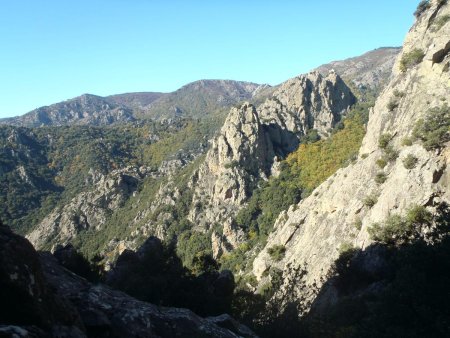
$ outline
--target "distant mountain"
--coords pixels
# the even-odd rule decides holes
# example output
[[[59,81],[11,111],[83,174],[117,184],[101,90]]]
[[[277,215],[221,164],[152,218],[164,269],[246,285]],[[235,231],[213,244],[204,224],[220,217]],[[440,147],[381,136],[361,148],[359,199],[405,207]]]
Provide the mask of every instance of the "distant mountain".
[[[163,96],[149,105],[142,117],[157,119],[166,118],[172,118],[178,116],[197,118],[204,117],[206,114],[220,110],[227,112],[230,107],[240,102],[253,99],[257,94],[270,86],[253,83],[228,80],[201,80],[185,85],[176,91]]]
[[[171,93],[145,92],[118,94],[105,97],[87,94],[65,101],[36,109],[22,116],[0,119],[0,124],[6,124],[29,127],[74,125],[109,125],[118,123],[131,122],[137,119],[147,119],[158,120],[178,117],[191,118],[202,118],[215,115],[219,120],[224,120],[230,107],[245,101],[250,101],[259,105],[272,95],[278,86],[261,85],[256,83],[227,80],[200,80],[188,84]],[[401,48],[388,47],[377,49],[356,57],[323,65],[315,69],[325,76],[332,70],[341,76],[345,82],[357,92],[364,91],[375,97],[390,77],[392,67]]]
[[[24,115],[0,120],[0,124],[9,124],[19,126],[31,127],[48,126],[77,125],[108,125],[120,122],[130,122],[135,120],[132,108],[114,103],[113,101],[102,97],[89,94],[84,95],[58,103],[38,108]]]
[[[316,68],[322,75],[326,75],[332,69],[342,77],[346,81],[358,88],[367,87],[374,89],[384,85],[390,77],[395,60],[402,48],[398,47],[383,47],[368,52],[360,56],[355,57],[339,61],[334,61]]]
[[[113,95],[105,97],[108,101],[121,105],[132,108],[137,110],[142,109],[161,97],[168,94],[157,92],[137,92],[133,93],[128,93]]]
[[[220,112],[225,117],[226,113],[230,107],[240,102],[251,99],[259,94],[263,96],[270,95],[270,86],[246,82],[227,80],[201,80],[186,85],[172,93],[142,92],[121,94],[104,97],[87,94],[65,101],[36,109],[24,115],[12,118],[0,119],[0,124],[6,124],[29,127],[74,125],[109,125],[117,123],[131,122],[137,119],[153,119],[157,120],[178,117],[186,117],[199,118]]]

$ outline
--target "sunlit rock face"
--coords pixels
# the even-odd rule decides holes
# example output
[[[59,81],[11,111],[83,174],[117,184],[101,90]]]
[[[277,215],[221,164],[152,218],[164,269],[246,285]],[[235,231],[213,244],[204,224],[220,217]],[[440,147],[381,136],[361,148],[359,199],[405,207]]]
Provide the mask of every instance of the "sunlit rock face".
[[[450,96],[449,57],[450,25],[445,25],[438,31],[433,28],[433,21],[450,13],[450,5],[440,6],[433,1],[431,8],[418,19],[406,38],[403,49],[393,68],[393,77],[377,100],[370,117],[358,160],[347,167],[339,170],[316,189],[310,196],[280,215],[275,224],[274,232],[270,235],[267,244],[254,261],[253,272],[262,284],[266,282],[265,272],[272,267],[282,269],[285,282],[280,291],[281,296],[292,282],[291,271],[302,266],[307,272],[302,278],[310,287],[296,288],[297,299],[307,301],[315,298],[315,292],[325,279],[343,244],[364,248],[372,243],[367,230],[374,222],[382,222],[391,214],[402,214],[413,205],[427,206],[431,211],[439,202],[450,202],[450,150],[448,144],[442,144],[441,151],[427,151],[419,141],[410,146],[404,144],[404,139],[412,137],[412,132],[418,120],[425,117],[431,108],[442,107]],[[383,170],[375,163],[384,155],[378,144],[381,134],[389,134],[391,138],[389,143],[398,154]],[[418,48],[424,52],[423,60],[402,72],[399,67],[403,56]],[[276,245],[283,245],[286,249],[284,258],[277,263],[272,260],[266,249]],[[417,165],[411,169],[405,168],[403,161],[409,154],[417,158]],[[380,185],[374,178],[382,170],[388,179]],[[363,202],[368,195],[376,196],[375,203],[371,208]],[[388,109],[389,103],[396,99],[396,109]],[[354,227],[357,222],[361,225]]]

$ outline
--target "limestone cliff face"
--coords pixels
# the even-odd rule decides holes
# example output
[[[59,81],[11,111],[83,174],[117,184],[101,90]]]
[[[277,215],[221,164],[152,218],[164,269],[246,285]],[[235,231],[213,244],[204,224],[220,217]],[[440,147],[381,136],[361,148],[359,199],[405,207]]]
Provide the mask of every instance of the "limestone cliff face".
[[[308,301],[314,298],[316,287],[320,286],[338,255],[340,246],[345,243],[365,249],[371,242],[367,230],[373,222],[382,222],[389,214],[402,214],[412,205],[422,205],[432,209],[438,203],[443,201],[450,202],[450,147],[447,143],[441,151],[426,151],[419,141],[410,146],[403,145],[402,139],[410,137],[417,120],[425,116],[431,108],[443,106],[450,96],[450,76],[448,71],[450,60],[450,23],[437,30],[434,23],[437,19],[450,14],[450,4],[440,5],[432,1],[431,8],[420,17],[407,36],[402,53],[394,66],[394,76],[377,101],[371,115],[358,161],[345,168],[341,169],[321,185],[307,198],[280,215],[265,247],[254,260],[253,271],[261,285],[267,282],[266,271],[272,267],[281,268],[285,282],[278,296],[285,297],[288,284],[295,285],[292,272],[296,268],[303,267],[308,272],[302,277],[309,288],[294,289],[295,298]],[[392,138],[390,143],[399,156],[382,169],[375,162],[384,155],[378,144],[381,134],[390,134]],[[425,55],[423,61],[402,73],[399,68],[402,57],[416,48],[422,49]],[[284,258],[278,262],[272,261],[267,250],[275,245],[282,245],[287,249]],[[406,169],[401,160],[410,154],[417,158],[417,165],[412,169]],[[370,208],[362,202],[369,195],[376,196],[376,204]],[[388,178],[383,184],[377,184],[374,179],[381,170]],[[388,105],[394,99],[397,108],[389,109]],[[355,227],[355,223],[362,223],[361,227]]]
[[[258,108],[246,103],[239,108],[232,108],[219,134],[213,141],[204,163],[193,175],[191,185],[194,190],[193,207],[188,218],[202,230],[206,230],[217,224],[223,227],[223,235],[213,234],[212,238],[214,255],[217,256],[239,245],[245,237],[241,230],[234,226],[231,219],[248,199],[260,180],[276,173],[277,162],[298,146],[299,140],[309,129],[317,129],[321,135],[326,136],[328,132],[354,102],[355,98],[342,80],[332,71],[326,78],[316,72],[297,77],[285,82],[274,92],[273,97],[269,99]]]

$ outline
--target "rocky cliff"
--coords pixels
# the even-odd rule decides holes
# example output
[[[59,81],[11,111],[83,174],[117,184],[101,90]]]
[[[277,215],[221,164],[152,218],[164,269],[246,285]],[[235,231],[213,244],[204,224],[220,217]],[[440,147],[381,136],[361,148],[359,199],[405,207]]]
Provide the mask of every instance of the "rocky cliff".
[[[5,180],[11,184],[4,194],[6,202],[8,194],[25,195],[33,204],[33,213],[45,202],[47,210],[33,214],[29,219],[36,222],[27,237],[38,248],[49,248],[54,244],[66,244],[73,241],[87,253],[104,255],[109,263],[125,249],[135,249],[150,235],[167,240],[193,230],[210,238],[215,259],[237,248],[249,236],[235,224],[234,216],[244,207],[260,183],[279,173],[281,161],[298,146],[301,139],[313,131],[325,139],[355,101],[355,96],[337,73],[325,67],[322,74],[316,71],[290,79],[276,87],[264,86],[243,82],[207,80],[194,82],[171,94],[149,93],[133,93],[102,98],[88,95],[45,108],[52,118],[43,124],[100,124],[121,123],[113,127],[93,129],[89,126],[29,129],[25,128],[3,127],[7,139],[2,148],[11,163],[5,173]],[[378,72],[384,69],[394,51],[389,50],[384,53],[372,53],[358,61],[344,63],[338,70],[344,72],[352,68],[355,62],[365,64],[356,73]],[[138,121],[129,125],[121,120],[96,121],[108,115],[98,112],[117,108],[130,111],[132,120],[138,115],[145,118],[166,119],[165,127],[158,122]],[[25,156],[21,156],[21,142],[10,142],[9,138],[14,134],[26,135],[33,142],[38,139],[39,166],[32,170],[28,167],[32,158],[27,147]],[[46,186],[49,192],[30,199],[25,183],[35,182],[30,172],[46,174]],[[17,203],[12,203],[3,212],[20,225],[28,222],[26,211],[15,214]],[[205,158],[197,157],[206,151],[208,140],[226,115],[226,121],[218,133],[210,142],[210,148]],[[178,115],[197,117],[196,123],[171,118]],[[60,198],[61,190],[65,199],[54,207],[55,201],[47,198],[48,193]],[[82,137],[84,147],[74,151],[60,151],[73,149],[78,137]],[[69,154],[77,160],[63,164],[61,153]],[[253,100],[230,110],[227,116],[228,107],[243,100]],[[200,122],[207,115],[214,122]],[[16,120],[24,121],[33,114],[28,114]],[[116,132],[122,137],[116,141]],[[68,139],[67,131],[74,135]],[[95,135],[105,130],[105,135]]]
[[[213,139],[205,159],[193,173],[188,187],[184,188],[184,195],[192,194],[187,219],[196,225],[195,229],[205,233],[218,223],[223,230],[223,235],[212,234],[215,257],[238,246],[245,238],[244,233],[233,224],[232,219],[245,204],[260,180],[264,180],[277,173],[280,161],[298,146],[300,139],[313,129],[325,137],[355,101],[355,97],[339,76],[332,72],[325,77],[315,72],[286,81],[278,87],[271,97],[257,108],[248,102],[239,108],[232,108],[219,134]],[[78,194],[67,203],[56,208],[34,227],[27,237],[37,248],[49,248],[50,244],[65,244],[88,230],[95,232],[111,230],[111,218],[114,213],[123,212],[120,208],[133,196],[140,203],[139,207],[132,207],[130,219],[124,219],[130,231],[111,242],[107,251],[121,252],[125,248],[135,249],[145,236],[153,235],[166,240],[168,230],[175,221],[183,216],[173,210],[164,211],[170,206],[176,207],[183,198],[178,182],[180,170],[193,161],[200,154],[196,151],[190,159],[186,150],[182,156],[185,160],[164,161],[157,170],[149,172],[149,168],[132,166],[114,170],[107,174],[92,173],[92,188]],[[152,184],[160,184],[158,192],[152,196],[153,200],[143,200],[137,185],[142,185],[145,177],[165,178]]]
[[[215,256],[237,246],[244,237],[243,232],[232,224],[232,218],[249,198],[261,179],[266,180],[271,175],[276,174],[278,162],[298,146],[300,139],[313,129],[317,130],[324,138],[355,101],[353,94],[337,74],[332,72],[325,78],[316,71],[287,81],[280,86],[269,99],[257,108],[247,103],[239,108],[232,108],[219,134],[213,141],[204,163],[193,175],[191,186],[194,190],[193,205],[189,218],[199,229],[208,230],[215,224],[224,224],[224,235],[220,236],[213,232],[213,243],[221,243],[214,246]]]
[[[285,300],[291,296],[308,304],[316,296],[315,292],[327,276],[342,247],[351,246],[364,249],[373,242],[367,231],[375,222],[382,223],[389,215],[396,214],[404,215],[407,209],[414,205],[424,206],[432,211],[441,202],[450,202],[449,186],[450,182],[450,150],[447,137],[442,137],[443,143],[432,149],[420,140],[414,141],[413,131],[421,119],[430,120],[439,111],[445,111],[450,94],[449,59],[450,25],[440,18],[449,17],[450,6],[444,2],[432,1],[429,9],[421,15],[406,37],[402,52],[397,59],[393,68],[393,77],[378,99],[374,108],[371,112],[366,135],[357,161],[345,168],[341,169],[317,188],[310,196],[280,215],[265,247],[254,261],[253,272],[261,285],[267,284],[269,268],[277,268],[283,272],[283,285],[278,293],[279,298]],[[285,249],[284,257],[278,262],[274,261],[268,253],[268,249],[279,245]],[[301,275],[302,282],[306,283],[307,287],[298,281],[294,272],[304,268],[306,273]],[[448,128],[448,113],[443,115],[441,123]],[[327,295],[330,302],[335,295],[331,290]],[[408,165],[407,159],[414,159],[414,165]]]

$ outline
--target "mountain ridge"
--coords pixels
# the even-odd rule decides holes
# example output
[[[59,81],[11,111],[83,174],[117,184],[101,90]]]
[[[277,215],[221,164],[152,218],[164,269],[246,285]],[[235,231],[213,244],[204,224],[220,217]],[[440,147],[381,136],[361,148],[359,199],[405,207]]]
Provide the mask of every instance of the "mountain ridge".
[[[159,119],[181,117],[203,118],[205,115],[214,114],[224,119],[228,108],[240,102],[251,101],[257,104],[261,103],[275,91],[280,85],[257,84],[252,82],[216,79],[202,79],[187,84],[172,92],[165,93],[159,92],[134,92],[102,96],[87,93],[64,101],[37,108],[23,115],[14,117],[0,118],[0,124],[7,124],[19,126],[36,127],[46,125],[107,125],[130,122],[140,119]],[[378,92],[389,76],[395,56],[400,51],[401,47],[381,47],[358,56],[343,60],[335,61],[320,66],[314,69],[325,75],[333,69],[347,82],[355,86],[357,90],[366,87]],[[98,100],[90,105],[83,104],[83,98],[91,97],[91,101]]]
[[[147,92],[139,92],[110,95],[104,97],[91,94],[85,94],[57,103],[37,108],[21,116],[0,119],[0,124],[6,124],[29,127],[73,125],[110,125],[120,123],[132,122],[141,119],[158,119],[181,117],[203,117],[220,109],[227,108],[244,100],[251,99],[256,90],[266,88],[266,85],[261,85],[249,82],[228,80],[200,80],[185,85],[176,91],[169,93]]]
[[[352,83],[358,88],[364,87],[377,88],[383,85],[388,80],[395,61],[395,57],[399,54],[402,48],[400,47],[381,47],[358,56],[349,58],[343,60],[331,61],[332,62],[320,66],[314,69],[322,73],[326,73],[333,69],[346,81],[350,81]]]

